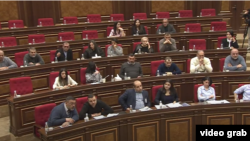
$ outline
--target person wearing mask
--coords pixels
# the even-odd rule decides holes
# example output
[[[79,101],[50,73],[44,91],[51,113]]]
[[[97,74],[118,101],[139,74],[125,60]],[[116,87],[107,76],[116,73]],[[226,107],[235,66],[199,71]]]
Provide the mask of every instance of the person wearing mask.
[[[66,69],[62,68],[59,72],[59,76],[58,77],[57,76],[53,85],[53,89],[63,89],[68,88],[74,86],[75,86],[79,83],[77,83],[68,75],[68,71]]]
[[[65,102],[62,103],[53,108],[50,114],[50,116],[48,120],[48,125],[49,127],[56,126],[66,127],[74,123],[79,120],[79,116],[75,107],[76,105],[76,101],[74,97],[70,96],[68,96],[65,101]]]
[[[158,27],[156,34],[160,34],[168,32],[169,33],[176,33],[176,31],[173,25],[169,24],[169,23],[168,19],[163,19],[163,24]]]
[[[158,89],[154,102],[156,105],[160,105],[159,104],[161,100],[162,104],[166,104],[179,102],[178,101],[178,96],[173,84],[172,80],[171,79],[167,79],[163,84],[163,87],[159,89]]]
[[[243,95],[242,99],[248,101],[250,100],[250,85],[248,84],[246,84],[238,88],[234,91],[234,96],[235,100],[239,100],[238,96],[239,94],[243,94]]]
[[[226,37],[228,38],[222,39],[222,43],[224,48],[239,48],[237,41],[235,38],[234,33],[233,31],[228,31]]]
[[[97,68],[95,63],[92,61],[90,61],[87,67],[85,74],[86,79],[86,83],[93,83],[100,82],[102,80],[102,76],[98,70],[95,68]]]
[[[215,91],[213,87],[211,87],[212,83],[212,81],[209,77],[205,77],[203,78],[202,79],[202,86],[199,87],[197,91],[197,96],[199,101],[202,102],[207,101],[211,101],[216,99]]]
[[[111,45],[108,47],[108,51],[107,52],[108,56],[122,56],[123,54],[123,48],[119,46],[118,45],[118,40],[115,38],[114,37],[111,41]]]
[[[205,57],[204,56],[204,51],[202,50],[198,50],[197,52],[197,56],[191,59],[190,64],[190,73],[201,72],[209,72],[209,73],[213,71],[213,69],[209,58]]]
[[[164,38],[159,41],[159,45],[160,49],[159,47],[160,52],[177,51],[178,51],[176,47],[176,43],[175,39],[171,38],[171,34],[167,33],[166,32]]]
[[[159,70],[159,74],[162,75],[166,73],[167,72],[172,72],[172,74],[181,74],[181,71],[175,63],[172,63],[172,59],[170,57],[166,57],[165,60],[165,62],[159,65],[158,70]]]
[[[136,80],[133,84],[134,88],[132,89],[127,89],[119,98],[119,102],[121,105],[124,111],[128,110],[137,110],[146,107],[150,107],[151,104],[148,93],[146,90],[143,90],[142,83],[140,81]],[[130,106],[132,106],[132,109],[130,109]]]
[[[115,22],[114,25],[113,29],[110,31],[109,37],[125,37],[126,35],[123,28],[121,28],[121,23],[119,22]]]
[[[239,52],[238,49],[232,49],[231,51],[231,55],[227,56],[225,59],[224,65],[224,69],[231,71],[246,71],[247,66],[246,65],[245,59],[240,55],[239,56]]]
[[[128,62],[123,63],[121,67],[121,69],[119,75],[122,79],[125,79],[125,74],[126,72],[126,76],[132,78],[139,78],[143,77],[143,74],[140,63],[139,62],[135,62],[135,58],[134,54],[129,54],[128,58]]]
[[[56,58],[57,56],[57,61],[65,61],[65,60],[69,61],[73,60],[73,53],[71,49],[70,50],[70,46],[68,42],[64,42],[62,48],[58,49],[55,54]]]
[[[154,53],[154,49],[151,47],[147,37],[142,37],[141,40],[141,44],[138,44],[135,49],[133,53],[134,53],[134,54],[139,52],[140,49],[141,53]]]
[[[44,64],[44,61],[42,57],[38,54],[37,53],[35,48],[34,47],[30,47],[32,48],[29,48],[29,53],[25,55],[23,60],[25,65],[25,61],[27,64],[27,66],[36,66]]]
[[[0,71],[5,70],[7,70],[13,68],[17,68],[17,64],[14,62],[8,57],[4,56],[4,51],[0,50]]]
[[[132,34],[135,35],[142,35],[147,34],[144,26],[142,25],[141,24],[139,19],[136,19],[134,22],[133,26],[132,27]]]
[[[102,115],[108,115],[109,113],[113,113],[113,111],[110,106],[109,106],[102,101],[97,99],[95,95],[90,94],[89,96],[88,94],[88,101],[84,103],[84,104],[79,114],[79,119],[81,120],[85,118],[86,117],[86,113],[87,113],[89,117],[94,117]]]
[[[97,46],[96,42],[93,40],[92,39],[89,43],[88,47],[85,51],[84,54],[84,58],[87,59],[91,59],[91,58],[96,56],[97,55],[98,56],[105,57],[105,54],[101,48]]]

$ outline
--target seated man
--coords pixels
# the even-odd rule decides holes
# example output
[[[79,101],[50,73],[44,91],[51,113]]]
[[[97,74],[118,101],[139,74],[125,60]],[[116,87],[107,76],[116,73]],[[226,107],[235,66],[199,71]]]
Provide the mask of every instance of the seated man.
[[[48,120],[48,126],[57,126],[61,125],[62,127],[66,127],[72,124],[78,120],[79,120],[79,117],[76,108],[75,109],[76,102],[75,98],[71,96],[68,96],[66,99],[66,101],[57,106],[52,109],[50,116]]]
[[[125,72],[127,77],[135,78],[139,78],[143,76],[143,75],[140,63],[139,62],[135,62],[135,58],[134,54],[130,54],[128,57],[128,62],[123,63],[121,67],[120,74],[119,73],[120,77],[124,79],[125,74]]]
[[[127,89],[119,98],[119,102],[124,110],[130,110],[130,105],[131,105],[133,109],[140,109],[146,107],[150,107],[151,103],[149,97],[148,92],[144,90],[143,89],[142,85],[140,81],[136,80],[133,84],[134,85],[134,89]]]
[[[169,24],[168,19],[163,19],[163,24],[160,26],[159,27],[156,33],[156,34],[167,33],[165,32],[172,33],[176,33],[176,31],[173,25]]]
[[[171,35],[168,33],[166,33],[163,39],[160,40],[159,43],[160,52],[174,51],[178,51],[176,47],[176,44],[175,39],[171,38]]]
[[[68,42],[64,42],[62,48],[58,49],[55,54],[56,58],[57,56],[57,61],[63,61],[67,60],[68,61],[73,60],[73,53],[71,49],[70,50],[70,46]]]
[[[159,65],[158,70],[159,70],[159,74],[162,75],[166,73],[167,72],[172,72],[172,74],[181,74],[181,71],[175,63],[172,63],[172,61],[170,57],[166,57],[165,60],[165,62]]]
[[[102,115],[108,115],[109,113],[113,113],[113,110],[109,107],[111,106],[109,106],[100,100],[97,99],[95,95],[90,94],[89,96],[88,94],[88,100],[83,106],[81,112],[80,110],[79,117],[80,119],[84,119],[86,116],[86,114],[87,112],[89,117],[94,117]]]
[[[231,55],[227,56],[224,63],[224,69],[231,71],[246,71],[246,66],[247,68],[245,60],[240,54],[239,56],[239,52],[238,49],[232,49],[231,51]]]
[[[138,44],[135,49],[134,51],[134,55],[135,53],[139,53],[139,49],[141,52],[142,53],[154,53],[154,49],[151,47],[147,37],[142,37],[141,40],[141,44]]]
[[[192,58],[190,64],[190,73],[201,72],[212,72],[213,70],[212,66],[211,65],[210,59],[206,57],[204,57],[204,51],[200,50],[197,53],[197,57]]]
[[[17,64],[10,59],[9,57],[5,57],[4,55],[4,51],[0,50],[0,71],[3,70],[5,70],[13,68],[17,68]]]
[[[34,47],[30,47],[32,48],[29,48],[29,53],[25,55],[23,60],[25,65],[25,60],[27,64],[29,66],[35,66],[33,65],[37,66],[45,63],[44,62],[44,61],[42,57],[38,54],[37,53],[35,48]]]

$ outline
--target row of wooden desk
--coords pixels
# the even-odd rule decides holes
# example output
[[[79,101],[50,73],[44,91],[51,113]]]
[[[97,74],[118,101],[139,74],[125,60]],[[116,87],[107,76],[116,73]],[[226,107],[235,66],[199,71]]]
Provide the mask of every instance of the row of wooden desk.
[[[11,97],[7,98],[10,115],[10,132],[17,136],[32,133],[34,122],[34,107],[45,104],[50,103],[54,103],[59,104],[64,101],[65,97],[69,96],[73,96],[77,98],[86,96],[90,94],[94,94],[101,100],[112,107],[116,112],[121,111],[121,107],[118,101],[119,96],[127,89],[133,87],[133,82],[135,79],[122,81],[114,82],[108,82],[103,84],[87,85],[79,85],[75,87],[68,89],[55,91],[47,90],[39,92],[35,92],[34,94],[28,94],[19,98],[15,98]],[[234,98],[233,91],[238,88],[238,84],[243,83],[250,83],[245,80],[249,77],[249,72],[247,71],[245,72],[218,72],[210,73],[184,74],[171,76],[151,77],[147,77],[139,79],[142,83],[144,89],[148,91],[151,102],[153,102],[151,90],[153,86],[159,85],[163,85],[164,81],[168,78],[172,79],[178,95],[181,102],[192,102],[194,98],[194,84],[201,84],[201,79],[205,76],[209,76],[213,80],[213,84],[215,84],[216,99],[224,99],[229,100]]]

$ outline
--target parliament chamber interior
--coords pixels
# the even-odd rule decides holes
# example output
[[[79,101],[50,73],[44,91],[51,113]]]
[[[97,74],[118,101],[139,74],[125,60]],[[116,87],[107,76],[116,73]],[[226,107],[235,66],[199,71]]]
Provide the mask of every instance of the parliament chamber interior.
[[[221,1],[0,1],[0,111],[0,141],[147,141],[196,141],[196,125],[250,125],[250,94],[249,87],[250,53],[250,32],[247,21],[250,1],[226,1]]]

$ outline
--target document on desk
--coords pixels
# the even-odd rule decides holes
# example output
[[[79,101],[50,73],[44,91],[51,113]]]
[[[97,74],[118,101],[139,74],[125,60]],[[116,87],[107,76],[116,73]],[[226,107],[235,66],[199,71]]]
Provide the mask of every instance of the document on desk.
[[[61,128],[66,128],[66,127],[58,126]],[[67,127],[71,126],[73,125],[69,124]]]
[[[143,111],[145,111],[152,110],[152,109],[148,107],[145,107],[138,110]]]
[[[101,119],[106,117],[102,115],[101,115],[100,116],[92,117],[95,119]]]
[[[171,103],[166,105],[169,107],[172,108],[178,107],[182,107],[182,105],[178,103]]]
[[[216,100],[214,101],[207,101],[208,104],[218,104],[227,103],[231,103],[226,100]]]
[[[107,115],[107,117],[111,117],[116,116],[120,113],[111,113]]]
[[[160,106],[161,105],[155,105],[156,109],[161,109]],[[166,105],[162,105],[162,109],[163,109],[168,107]]]

